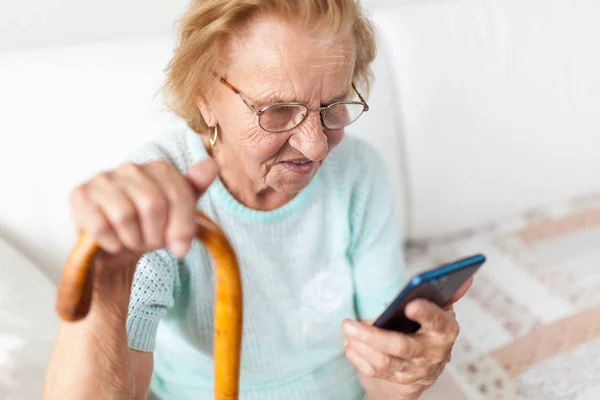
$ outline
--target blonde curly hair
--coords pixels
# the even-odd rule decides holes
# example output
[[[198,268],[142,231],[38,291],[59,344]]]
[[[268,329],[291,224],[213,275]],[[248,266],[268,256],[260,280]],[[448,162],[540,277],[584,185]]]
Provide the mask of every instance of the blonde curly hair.
[[[197,133],[205,133],[209,130],[195,102],[199,98],[208,101],[214,78],[213,73],[222,69],[227,60],[228,44],[235,33],[254,16],[261,14],[271,15],[305,27],[308,31],[336,35],[351,33],[354,37],[356,58],[353,80],[367,93],[373,76],[369,66],[375,57],[376,48],[373,25],[367,17],[358,0],[192,0],[190,7],[178,24],[178,40],[174,55],[166,70],[167,79],[163,89],[168,108],[185,121]]]

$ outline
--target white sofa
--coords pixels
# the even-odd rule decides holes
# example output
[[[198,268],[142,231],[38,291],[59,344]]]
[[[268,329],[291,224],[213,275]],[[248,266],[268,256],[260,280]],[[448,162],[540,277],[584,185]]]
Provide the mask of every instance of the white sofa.
[[[600,6],[595,0],[557,0],[542,2],[535,0],[386,1],[372,11],[380,33],[380,53],[375,65],[376,83],[369,99],[371,110],[350,130],[372,142],[383,153],[392,176],[407,242],[428,243],[483,226],[534,207],[559,204],[571,198],[600,190],[600,158],[596,154],[600,144],[600,51],[598,47]],[[173,45],[170,36],[99,42],[83,46],[0,52],[0,180],[3,189],[0,204],[0,238],[7,242],[0,246],[0,313],[0,398],[36,399],[40,374],[57,321],[52,314],[53,287],[60,274],[62,264],[75,239],[68,210],[68,193],[76,183],[102,169],[114,167],[134,145],[181,123],[163,110],[158,96],[163,70]],[[37,344],[39,357],[19,358],[23,348],[13,341],[18,336]],[[461,382],[462,394],[451,395],[444,389],[444,398],[479,398]],[[28,379],[13,379],[10,389],[2,379],[4,370]],[[31,375],[23,375],[22,366],[10,367],[24,359]],[[39,310],[24,301],[38,295]],[[30,271],[13,275],[13,268]],[[444,385],[455,385],[448,377]]]

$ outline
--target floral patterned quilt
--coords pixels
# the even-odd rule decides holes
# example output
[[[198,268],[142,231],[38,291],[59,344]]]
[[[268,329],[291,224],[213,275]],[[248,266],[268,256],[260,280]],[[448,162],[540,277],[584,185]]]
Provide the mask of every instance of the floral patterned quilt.
[[[461,333],[454,348],[452,362],[447,368],[464,393],[464,399],[483,400],[593,400],[600,400],[600,195],[572,200],[561,207],[524,213],[517,218],[433,241],[417,242],[408,245],[407,258],[412,273],[475,253],[484,253],[489,261],[478,271],[472,289],[455,307],[461,327]]]

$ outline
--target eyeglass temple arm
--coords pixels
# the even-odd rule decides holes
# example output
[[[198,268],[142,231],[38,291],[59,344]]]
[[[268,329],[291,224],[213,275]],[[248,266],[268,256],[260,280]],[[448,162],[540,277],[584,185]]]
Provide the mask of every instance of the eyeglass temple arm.
[[[222,77],[218,77],[219,81],[224,85],[234,92],[237,96],[238,95],[241,99],[246,105],[248,107],[255,113],[259,113],[255,108],[241,93],[238,89],[223,78]]]
[[[357,89],[354,83],[352,83],[352,87],[365,107],[365,110],[363,111],[368,111],[370,107],[366,101]]]

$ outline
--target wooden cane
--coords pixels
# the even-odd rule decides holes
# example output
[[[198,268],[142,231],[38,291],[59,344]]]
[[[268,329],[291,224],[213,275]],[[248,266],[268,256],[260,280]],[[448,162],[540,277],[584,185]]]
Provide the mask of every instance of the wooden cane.
[[[215,268],[215,288],[216,293],[214,319],[214,344],[215,400],[237,400],[238,396],[243,314],[242,309],[242,293],[241,278],[235,252],[222,230],[202,212],[197,211],[195,221],[198,227],[197,237],[209,250],[214,260]],[[85,318],[90,308],[92,299],[93,261],[96,254],[99,250],[99,245],[84,231],[71,252],[65,264],[59,285],[56,309],[59,316],[66,321],[76,321]]]

